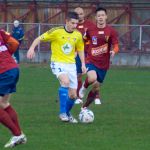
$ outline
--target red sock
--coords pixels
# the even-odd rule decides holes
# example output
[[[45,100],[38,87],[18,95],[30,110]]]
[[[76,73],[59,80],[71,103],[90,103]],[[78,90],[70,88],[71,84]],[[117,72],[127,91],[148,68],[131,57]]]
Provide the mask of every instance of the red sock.
[[[79,91],[82,86],[82,80],[78,80],[78,84],[77,93],[78,98],[79,96]]]
[[[84,103],[83,108],[86,107],[88,107],[94,100],[95,96],[95,92],[91,91],[90,91],[86,100],[85,105]]]
[[[95,98],[99,98],[100,100],[100,95],[99,91],[96,91],[95,94]]]
[[[8,113],[2,109],[0,109],[0,123],[1,123],[6,127],[9,129],[10,129],[10,130],[14,136],[19,136],[21,133],[17,128],[15,124],[13,122]]]
[[[19,124],[18,117],[16,112],[10,104],[8,107],[4,109],[9,115],[12,120],[16,126],[19,131],[21,132],[21,129]]]
[[[89,88],[87,87],[91,84],[88,82],[88,78],[86,76],[86,79],[84,83],[84,87],[87,88]]]

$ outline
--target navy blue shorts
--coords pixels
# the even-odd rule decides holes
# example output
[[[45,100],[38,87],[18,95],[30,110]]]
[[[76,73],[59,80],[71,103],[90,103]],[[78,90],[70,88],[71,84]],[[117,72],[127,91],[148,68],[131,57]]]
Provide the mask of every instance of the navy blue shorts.
[[[91,64],[86,64],[86,69],[87,67],[88,71],[90,71],[94,70],[96,72],[97,76],[97,81],[101,83],[103,83],[103,81],[107,72],[107,70],[101,69],[96,67],[95,65]]]
[[[82,72],[81,63],[81,61],[78,54],[75,59],[76,61],[77,74],[81,74]]]
[[[9,70],[1,74],[0,75],[0,96],[2,96],[6,95],[10,93],[16,92],[16,85],[18,81],[19,77],[19,70],[18,68],[14,68],[14,69]]]

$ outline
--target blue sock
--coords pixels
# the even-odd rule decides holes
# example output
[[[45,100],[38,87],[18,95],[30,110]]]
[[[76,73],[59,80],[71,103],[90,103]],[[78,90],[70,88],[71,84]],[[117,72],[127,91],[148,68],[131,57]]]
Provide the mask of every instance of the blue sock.
[[[62,113],[66,113],[66,104],[68,97],[68,88],[64,87],[60,87],[59,89],[59,93],[60,107],[60,115]]]
[[[74,105],[75,100],[73,99],[68,98],[68,99],[66,103],[66,112],[69,117],[70,115],[70,111]]]

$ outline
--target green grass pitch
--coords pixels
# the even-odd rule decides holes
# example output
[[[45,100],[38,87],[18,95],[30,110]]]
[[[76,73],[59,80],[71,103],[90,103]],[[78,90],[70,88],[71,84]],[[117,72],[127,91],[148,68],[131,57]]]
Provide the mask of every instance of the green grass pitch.
[[[110,69],[106,77],[104,84],[101,88],[102,104],[103,105],[97,106],[93,104],[89,107],[95,113],[95,121],[91,124],[75,124],[63,123],[59,121],[58,116],[59,104],[56,100],[57,96],[57,91],[59,84],[55,77],[52,74],[49,69],[48,65],[34,65],[22,64],[20,71],[20,81],[19,81],[17,93],[12,96],[11,102],[16,109],[19,115],[21,124],[24,131],[28,138],[28,141],[26,145],[22,145],[15,147],[15,150],[149,150],[150,148],[150,68],[114,68]],[[3,146],[10,139],[10,134],[7,129],[0,125],[0,150],[4,150]],[[71,113],[77,118],[80,110],[80,105],[76,105]]]

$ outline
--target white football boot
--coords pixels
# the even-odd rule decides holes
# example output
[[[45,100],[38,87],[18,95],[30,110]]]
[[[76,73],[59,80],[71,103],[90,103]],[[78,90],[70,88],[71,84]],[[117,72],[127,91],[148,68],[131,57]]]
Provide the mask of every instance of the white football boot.
[[[96,105],[100,105],[101,104],[101,100],[98,98],[97,98],[94,100],[95,104]]]
[[[69,122],[72,123],[78,123],[77,119],[75,119],[71,114],[69,117]]]
[[[83,84],[79,91],[79,97],[82,98],[85,96],[86,89],[83,85],[85,84],[83,82]]]
[[[19,135],[21,136],[13,136],[4,146],[4,148],[12,148],[16,146],[21,144],[25,144],[27,141],[27,139],[25,135],[23,134]]]
[[[75,101],[75,104],[82,104],[83,102],[83,100],[79,98],[78,97]]]
[[[59,114],[59,116],[60,120],[64,122],[68,122],[69,120],[69,119],[66,113],[63,113]]]

